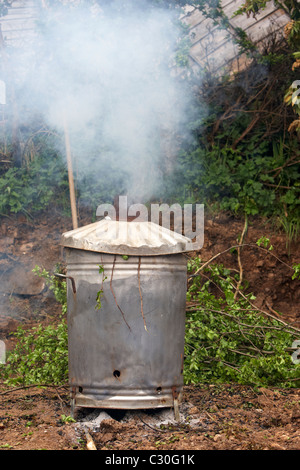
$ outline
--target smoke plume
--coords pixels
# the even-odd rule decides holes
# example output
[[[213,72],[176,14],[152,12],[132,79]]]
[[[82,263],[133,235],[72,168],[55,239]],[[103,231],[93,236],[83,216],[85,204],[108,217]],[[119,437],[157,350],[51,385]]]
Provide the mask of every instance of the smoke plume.
[[[68,128],[76,172],[79,182],[89,173],[103,183],[103,189],[109,191],[113,184],[115,193],[125,192],[132,201],[143,202],[156,195],[163,184],[164,175],[173,157],[171,145],[186,119],[188,99],[184,83],[174,72],[174,56],[181,32],[177,25],[174,10],[150,7],[140,1],[112,2],[113,8],[86,5],[69,8],[62,5],[44,10],[35,42],[20,57],[17,52],[12,56],[17,67],[23,71],[23,83],[18,97],[44,118],[48,125],[62,133]],[[113,182],[114,172],[118,174],[118,180]]]

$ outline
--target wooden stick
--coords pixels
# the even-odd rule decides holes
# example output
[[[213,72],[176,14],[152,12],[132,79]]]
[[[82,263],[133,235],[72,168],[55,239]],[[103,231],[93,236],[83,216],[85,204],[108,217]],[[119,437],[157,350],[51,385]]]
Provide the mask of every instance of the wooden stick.
[[[76,205],[75,189],[74,182],[72,162],[71,148],[69,134],[65,111],[63,117],[64,122],[65,144],[67,161],[68,169],[68,174],[70,194],[70,198],[72,218],[73,228],[74,229],[78,228],[77,212]]]
[[[87,446],[87,450],[97,450],[97,448],[90,434],[87,429],[84,429],[87,441],[86,446]]]
[[[234,300],[236,300],[241,286],[243,281],[243,268],[241,260],[241,246],[239,246],[237,250],[238,252],[238,263],[240,271],[239,274],[239,278],[236,291],[235,292],[234,296]],[[244,238],[247,231],[248,223],[247,213],[246,215],[245,213],[245,221],[241,237],[240,241],[240,245],[243,245]]]

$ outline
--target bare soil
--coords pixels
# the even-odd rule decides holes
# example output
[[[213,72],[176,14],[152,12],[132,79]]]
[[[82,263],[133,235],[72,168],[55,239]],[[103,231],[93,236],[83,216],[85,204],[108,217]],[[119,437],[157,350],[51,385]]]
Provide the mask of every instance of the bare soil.
[[[89,430],[97,450],[226,450],[240,449],[247,450],[300,450],[300,389],[267,389],[241,386],[234,384],[185,386],[181,407],[182,419],[180,423],[173,422],[158,424],[155,420],[156,411],[148,412],[142,410],[126,417],[121,413],[111,413],[110,418],[102,421],[98,430]],[[32,274],[32,269],[36,264],[54,273],[56,263],[63,263],[62,252],[59,243],[61,233],[72,228],[70,218],[51,212],[31,221],[23,216],[0,219],[0,340],[4,341],[8,350],[14,346],[14,333],[19,325],[30,327],[39,323],[50,323],[56,320],[60,311],[60,307],[41,279]],[[75,423],[65,422],[63,416],[70,416],[69,391],[67,387],[31,387],[14,390],[0,383],[0,449],[27,450],[43,449],[54,450],[78,450],[86,448],[87,437],[79,418]],[[261,309],[298,327],[300,322],[299,300],[300,296],[300,282],[291,279],[293,264],[299,263],[299,243],[292,243],[287,250],[285,235],[274,231],[272,227],[259,220],[250,223],[244,243],[252,245],[243,247],[241,258],[244,278],[249,282],[249,290],[256,295],[256,305]],[[219,253],[223,253],[215,261],[239,272],[236,252],[225,251],[236,243],[243,229],[243,221],[222,214],[208,217],[205,223],[205,244],[199,255],[204,262]],[[268,235],[274,248],[270,253],[253,246],[258,238]],[[80,221],[80,226],[91,222],[87,216]]]

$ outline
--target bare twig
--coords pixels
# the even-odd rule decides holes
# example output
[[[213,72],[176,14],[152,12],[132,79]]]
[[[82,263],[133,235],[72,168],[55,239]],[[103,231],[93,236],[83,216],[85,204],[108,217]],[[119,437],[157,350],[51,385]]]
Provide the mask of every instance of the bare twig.
[[[63,401],[58,392],[58,390],[59,389],[55,388],[56,393],[58,398],[59,399],[62,412],[63,414],[64,412],[64,407],[63,409],[64,404]]]
[[[240,136],[240,137],[236,139],[232,146],[233,149],[235,149],[238,143],[252,130],[255,125],[259,120],[260,118],[260,114],[258,113],[252,120],[250,124],[248,126]]]
[[[210,419],[215,422],[216,422],[216,420],[212,415],[211,417],[211,413],[210,415],[206,410],[205,412],[206,414],[209,418]]]
[[[291,190],[289,189],[293,189],[293,187],[289,186],[284,186],[277,184],[273,184],[265,182],[261,183],[265,185],[265,186],[277,188]]]
[[[86,436],[87,444],[86,443],[87,447],[87,450],[97,450],[96,446],[90,434],[86,428],[84,428],[84,431]]]
[[[247,357],[256,358],[256,356],[250,355],[252,354],[244,353],[241,351],[234,349],[228,348],[228,350],[237,354],[242,355]]]
[[[266,304],[268,308],[272,313],[276,315],[276,317],[280,314],[274,310],[270,305],[268,301],[265,301]]]
[[[205,311],[207,311],[225,316],[226,316],[233,319],[240,325],[248,328],[255,329],[262,329],[260,330],[268,329],[282,331],[284,326],[288,328],[287,329],[286,331],[292,334],[299,333],[300,333],[300,330],[296,328],[291,326],[291,324],[288,324],[277,318],[271,317],[273,318],[278,322],[283,324],[283,327],[279,328],[279,327],[274,326],[260,325],[253,325],[249,324],[239,321],[237,317],[226,312],[221,310],[212,309],[205,307]],[[251,305],[253,311],[258,311],[264,314],[269,315],[271,315],[255,306],[254,306],[249,302]],[[197,308],[197,304],[193,304],[190,308],[193,309]],[[293,328],[294,332],[292,332],[288,330],[289,328]],[[250,309],[244,309],[246,311]],[[198,306],[200,305],[199,303]]]
[[[235,366],[230,363],[224,361],[224,360],[217,358],[213,357],[209,357],[203,362],[208,363],[215,361],[218,362],[223,362],[221,363],[225,365],[230,368],[231,368],[236,371],[240,373],[240,369],[239,368]]]
[[[145,422],[139,414],[138,417],[143,424],[152,430],[156,432],[160,432],[162,433],[167,432],[166,430],[158,428],[156,428]]]
[[[240,294],[243,298],[249,302],[249,303],[253,308],[253,309],[261,312],[265,315],[273,319],[291,329],[300,333],[300,329],[294,327],[280,319],[261,309],[260,309],[250,302],[250,301],[244,294],[240,292]]]
[[[59,387],[54,385],[48,384],[33,384],[31,385],[25,385],[13,388],[0,393],[0,395],[4,395],[15,392],[15,391],[27,389],[32,388],[54,388],[57,390],[58,388],[65,387],[65,385],[63,385]]]
[[[193,274],[189,276],[189,279],[198,276],[201,271],[207,266],[212,263],[215,259],[224,254],[225,254],[235,248],[244,247],[251,247],[262,250],[263,251],[276,259],[281,263],[294,272],[293,268],[279,258],[268,250],[262,247],[257,245],[258,244],[248,243],[247,244],[243,243],[245,244],[234,245],[223,251],[218,253],[211,258],[206,262]]]
[[[247,231],[248,223],[248,219],[246,213],[245,216],[245,221],[241,237],[240,241],[240,245],[237,249],[238,253],[238,257],[239,273],[239,279],[235,293],[234,298],[235,301],[237,297],[239,292],[240,287],[243,281],[243,268],[241,260],[241,246],[243,243],[245,235]]]

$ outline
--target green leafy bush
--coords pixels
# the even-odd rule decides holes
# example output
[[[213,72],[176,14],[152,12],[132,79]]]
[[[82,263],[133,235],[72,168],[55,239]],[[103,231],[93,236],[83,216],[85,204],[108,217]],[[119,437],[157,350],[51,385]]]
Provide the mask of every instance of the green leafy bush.
[[[274,170],[282,165],[287,157],[270,149],[269,142],[261,142],[258,146],[254,140],[246,145],[240,145],[238,149],[233,149],[229,146],[214,145],[211,149],[200,147],[190,152],[182,153],[178,171],[181,175],[185,188],[185,194],[189,194],[193,202],[200,201],[216,207],[221,210],[229,211],[236,214],[259,215],[269,217],[277,215],[281,217],[288,212],[289,217],[300,218],[300,188],[298,170],[297,166],[291,166],[282,171],[279,182]]]
[[[61,281],[47,271],[36,266],[33,271],[39,276],[44,278],[49,288],[54,293],[56,300],[62,305],[62,317],[57,324],[44,326],[40,324],[38,326],[28,329],[19,327],[15,335],[17,342],[15,347],[12,351],[8,353],[6,364],[0,366],[0,377],[9,385],[47,384],[56,385],[65,383],[68,378],[68,341],[67,324],[64,316],[67,310],[66,283]]]
[[[45,327],[41,325],[28,330],[19,327],[15,335],[17,339],[17,343],[13,351],[8,354],[7,363],[3,367],[2,375],[7,384],[11,385],[46,384],[60,385],[66,382],[68,377],[67,333],[66,320],[62,320],[58,325],[50,325]]]
[[[13,167],[7,170],[0,178],[0,214],[21,213],[19,212],[34,214],[49,207],[51,202],[55,205],[59,202],[60,205],[67,200],[68,190],[67,174],[59,156],[55,155],[48,155],[48,159],[40,158],[36,158],[28,167],[20,168]]]
[[[185,379],[186,383],[210,382],[214,383],[237,382],[242,384],[264,386],[299,386],[300,380],[300,365],[292,363],[291,350],[294,340],[300,338],[300,332],[280,321],[263,314],[252,305],[253,296],[243,294],[234,300],[235,280],[230,271],[221,265],[211,265],[202,271],[205,277],[195,276],[192,280],[187,297],[190,304],[187,313],[185,357]],[[191,274],[201,267],[201,259],[194,259],[188,264]]]

